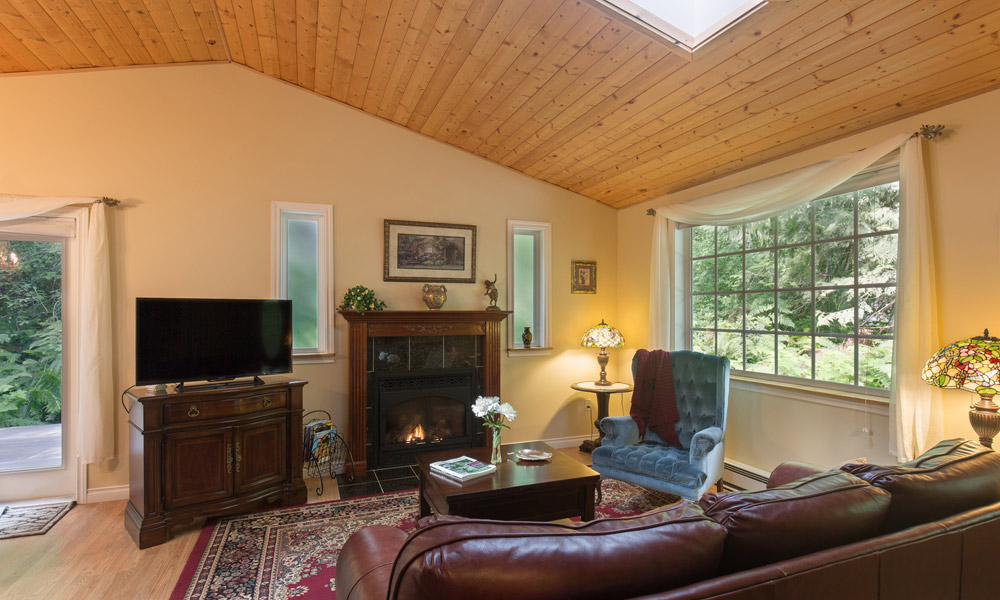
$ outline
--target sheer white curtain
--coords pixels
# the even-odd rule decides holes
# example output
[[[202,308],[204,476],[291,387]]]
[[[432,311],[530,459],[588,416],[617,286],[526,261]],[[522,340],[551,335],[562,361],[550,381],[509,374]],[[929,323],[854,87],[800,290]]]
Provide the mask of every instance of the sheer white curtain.
[[[933,258],[929,208],[923,163],[922,141],[920,137],[901,134],[864,149],[790,172],[706,196],[657,208],[651,260],[650,347],[670,350],[681,347],[681,325],[675,309],[679,278],[677,225],[740,224],[765,219],[817,199],[895,149],[903,147],[900,169],[901,195],[897,308],[894,345],[895,352],[892,402],[891,450],[902,460],[907,460],[936,442],[940,434],[940,400],[930,387],[920,383],[919,372],[924,360],[938,350]],[[901,300],[911,294],[912,301]]]
[[[73,383],[79,391],[79,407],[81,439],[81,458],[87,464],[111,459],[115,456],[114,433],[114,412],[115,400],[112,377],[111,352],[112,344],[109,247],[107,237],[104,203],[93,197],[43,197],[0,195],[0,221],[8,221],[43,215],[55,209],[71,205],[90,205],[87,234],[82,246],[83,257],[80,345],[76,350],[80,367],[80,379]]]

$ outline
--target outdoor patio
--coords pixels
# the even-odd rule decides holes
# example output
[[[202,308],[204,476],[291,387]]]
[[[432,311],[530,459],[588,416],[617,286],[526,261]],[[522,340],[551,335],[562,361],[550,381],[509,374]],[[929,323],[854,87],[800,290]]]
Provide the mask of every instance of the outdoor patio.
[[[0,472],[37,469],[57,467],[61,465],[61,424],[40,425],[0,428]]]

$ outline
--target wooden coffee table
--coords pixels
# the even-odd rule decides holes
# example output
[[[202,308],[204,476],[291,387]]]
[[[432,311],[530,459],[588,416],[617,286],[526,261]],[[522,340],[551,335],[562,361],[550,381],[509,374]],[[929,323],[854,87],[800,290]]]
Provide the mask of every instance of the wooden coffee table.
[[[493,474],[461,482],[430,472],[430,463],[465,455],[485,462],[489,462],[490,448],[474,448],[417,454],[420,484],[420,517],[426,517],[433,513],[490,519],[546,521],[578,516],[587,521],[594,519],[596,489],[599,484],[600,474],[541,441],[502,445],[502,453],[504,460]],[[546,461],[524,461],[516,459],[516,452],[522,449],[533,449],[552,453],[553,457]]]

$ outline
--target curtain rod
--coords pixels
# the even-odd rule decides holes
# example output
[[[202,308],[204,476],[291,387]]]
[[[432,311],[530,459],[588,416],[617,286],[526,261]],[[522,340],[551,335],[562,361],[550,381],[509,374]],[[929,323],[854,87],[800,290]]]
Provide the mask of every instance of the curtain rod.
[[[122,201],[105,196],[103,196],[93,202],[97,203],[99,202],[111,207],[118,207],[122,205]]]
[[[945,129],[945,125],[938,124],[936,125],[929,125],[925,124],[920,126],[919,130],[913,133],[911,137],[923,136],[926,140],[931,140],[941,135]],[[649,207],[646,212],[646,216],[654,216],[657,214],[655,209]]]

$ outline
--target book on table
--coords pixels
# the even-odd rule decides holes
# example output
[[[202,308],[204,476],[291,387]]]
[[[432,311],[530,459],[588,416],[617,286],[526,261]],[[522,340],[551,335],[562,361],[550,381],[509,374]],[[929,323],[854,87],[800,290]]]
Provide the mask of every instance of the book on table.
[[[442,461],[434,462],[429,465],[431,471],[437,474],[443,475],[456,480],[463,481],[491,474],[496,471],[496,466],[492,464],[482,462],[466,456],[456,458]]]

